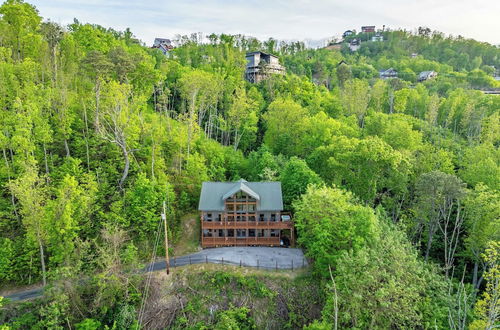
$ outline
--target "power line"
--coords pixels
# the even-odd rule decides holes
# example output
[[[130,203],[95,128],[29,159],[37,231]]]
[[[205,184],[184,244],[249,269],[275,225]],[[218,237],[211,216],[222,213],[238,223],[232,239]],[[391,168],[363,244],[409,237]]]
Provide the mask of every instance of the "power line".
[[[161,226],[162,222],[162,218],[160,217],[157,227],[156,232],[155,242],[154,249],[152,254],[151,261],[146,270],[148,273],[146,284],[141,302],[141,305],[139,313],[138,322],[138,329],[140,329],[142,324],[142,319],[144,315],[146,305],[145,303],[149,290],[152,278],[153,273],[152,272],[157,253],[157,248],[159,241]]]

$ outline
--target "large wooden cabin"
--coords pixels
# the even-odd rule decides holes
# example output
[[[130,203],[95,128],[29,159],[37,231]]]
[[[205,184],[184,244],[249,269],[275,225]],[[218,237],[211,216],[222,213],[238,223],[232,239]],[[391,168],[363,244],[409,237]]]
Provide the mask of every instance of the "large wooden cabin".
[[[294,227],[289,213],[283,213],[281,182],[248,182],[244,180],[234,182],[203,182],[199,205],[199,210],[201,214],[201,247],[232,246],[278,246],[294,244]]]

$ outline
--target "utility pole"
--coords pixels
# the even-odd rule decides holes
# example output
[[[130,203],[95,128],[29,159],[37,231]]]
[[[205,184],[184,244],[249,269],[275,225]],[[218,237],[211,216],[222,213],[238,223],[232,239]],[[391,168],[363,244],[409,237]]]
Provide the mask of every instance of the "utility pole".
[[[162,218],[164,223],[165,237],[165,242],[166,262],[166,269],[167,275],[168,275],[170,271],[169,262],[168,242],[168,238],[166,210],[166,203],[164,200],[163,205],[163,209]]]

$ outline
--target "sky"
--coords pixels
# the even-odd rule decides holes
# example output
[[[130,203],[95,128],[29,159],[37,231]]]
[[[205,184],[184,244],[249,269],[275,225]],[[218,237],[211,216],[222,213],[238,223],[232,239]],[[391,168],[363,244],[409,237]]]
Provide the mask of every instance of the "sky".
[[[413,31],[421,25],[449,34],[458,35],[500,45],[500,0],[373,0],[369,1],[323,0],[210,0],[202,1],[180,0],[25,0],[35,5],[43,17],[64,25],[71,23],[75,17],[82,23],[93,23],[119,30],[129,27],[136,37],[148,45],[152,44],[155,37],[174,38],[178,34],[190,34],[196,32],[202,32],[207,35],[211,33],[242,34],[256,37],[262,40],[271,37],[281,40],[317,40],[341,35],[343,31],[350,29],[360,30],[362,25],[374,25],[378,28],[385,26],[392,29],[402,28]]]

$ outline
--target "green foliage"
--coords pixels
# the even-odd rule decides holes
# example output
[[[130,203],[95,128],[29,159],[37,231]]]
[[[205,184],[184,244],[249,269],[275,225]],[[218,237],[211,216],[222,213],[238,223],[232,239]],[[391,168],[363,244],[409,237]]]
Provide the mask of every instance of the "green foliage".
[[[214,329],[219,330],[227,329],[236,330],[245,330],[256,329],[255,323],[249,314],[250,310],[244,306],[239,308],[233,308],[223,311],[219,312],[216,317],[217,321],[218,322],[214,325]]]
[[[381,234],[372,245],[363,247],[358,251],[344,251],[335,268],[335,281],[338,292],[339,314],[339,321],[343,326],[358,328],[405,328],[420,325],[424,327],[435,326],[440,328],[447,327],[447,309],[450,303],[446,300],[447,284],[443,279],[433,273],[417,256],[417,252],[406,239],[401,231],[380,222]],[[330,291],[324,313],[324,317],[328,322],[333,322],[334,296]]]
[[[498,301],[500,294],[499,280],[500,276],[500,245],[498,241],[491,241],[485,252],[482,256],[487,266],[487,270],[484,275],[487,282],[485,291],[482,296],[482,299],[478,300],[475,307],[475,312],[478,317],[470,326],[471,329],[491,329],[497,326],[500,321],[500,308],[498,304]]]
[[[101,322],[98,321],[93,319],[88,318],[79,323],[75,324],[75,328],[78,330],[97,330],[101,328],[102,326]]]
[[[292,157],[287,163],[280,175],[280,179],[282,187],[284,205],[285,209],[290,209],[292,203],[301,195],[306,192],[308,185],[317,185],[322,182],[318,175],[308,167],[305,161],[296,157]]]
[[[313,259],[316,271],[324,276],[328,273],[328,267],[335,267],[343,252],[352,250],[357,251],[372,242],[378,236],[378,221],[372,209],[357,203],[351,193],[335,188],[309,186],[305,194],[293,204],[295,211],[295,221],[298,234],[298,241],[306,250],[307,256]]]
[[[277,99],[270,104],[268,110],[264,116],[266,122],[267,128],[264,140],[265,142],[276,154],[281,153],[287,156],[291,156],[299,154],[299,144],[304,132],[303,120],[307,113],[305,109],[290,99]]]
[[[485,316],[491,309],[481,291],[491,292],[491,283],[481,287],[481,275],[489,276],[480,256],[498,236],[498,211],[500,123],[500,98],[474,89],[498,88],[493,69],[500,67],[499,47],[420,28],[416,34],[399,30],[383,30],[384,41],[372,42],[365,32],[348,37],[363,40],[360,50],[306,49],[302,42],[261,41],[243,35],[211,34],[208,43],[202,43],[199,35],[179,36],[178,45],[170,57],[141,45],[129,29],[121,31],[76,21],[66,27],[42,19],[35,7],[21,0],[6,0],[0,7],[0,274],[2,285],[34,283],[44,279],[65,279],[66,283],[89,276],[89,283],[74,290],[67,286],[58,299],[53,297],[4,321],[12,328],[108,327],[134,328],[139,294],[137,278],[125,275],[150,255],[163,200],[167,200],[171,235],[179,235],[179,216],[196,208],[202,182],[244,179],[251,181],[281,180],[285,207],[294,206],[299,240],[324,284],[332,268],[341,299],[340,325],[362,328],[448,327],[444,319],[468,314],[454,305],[461,298],[445,292],[439,272],[440,266],[451,280],[472,281],[481,298],[475,327],[487,327]],[[288,73],[274,76],[256,85],[244,81],[245,52],[259,50],[277,54]],[[275,291],[253,278],[228,278],[217,274],[213,288],[223,293],[227,284],[255,293],[256,299],[276,299]],[[211,321],[221,327],[250,328],[262,321],[243,308],[224,308]],[[394,222],[406,224],[405,230],[424,256],[437,262],[437,269],[425,267],[399,231],[380,222],[385,211]],[[286,327],[300,327],[312,321],[301,312],[309,307],[297,304],[287,308]],[[329,300],[324,319],[310,324],[310,328],[333,327],[331,287],[324,286]],[[393,68],[398,71],[399,79],[378,80],[378,71]],[[418,83],[417,74],[432,69],[438,77]],[[205,326],[186,318],[185,326]],[[192,303],[193,314],[202,306]],[[461,180],[471,189],[468,196]],[[391,244],[381,244],[384,235]],[[445,309],[448,294],[450,310]]]

